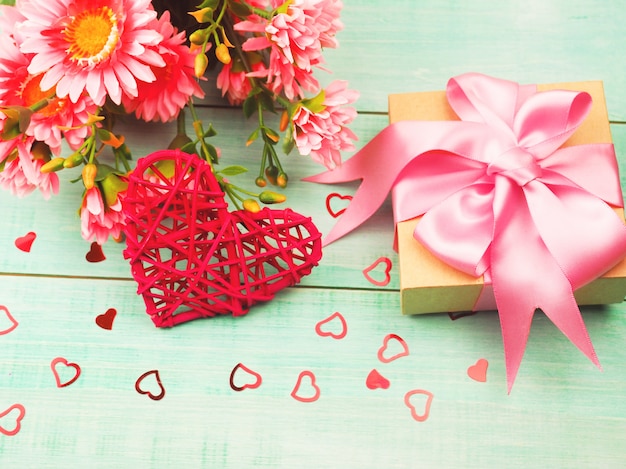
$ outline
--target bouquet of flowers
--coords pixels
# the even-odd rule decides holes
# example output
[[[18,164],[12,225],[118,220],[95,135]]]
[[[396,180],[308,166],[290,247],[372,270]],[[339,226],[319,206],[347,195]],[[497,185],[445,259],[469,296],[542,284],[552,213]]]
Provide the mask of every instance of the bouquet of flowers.
[[[339,46],[335,34],[343,28],[339,18],[342,0],[205,0],[199,5],[176,0],[2,0],[0,8],[0,185],[20,197],[39,189],[46,199],[59,192],[58,170],[77,170],[75,181],[85,186],[80,212],[82,238],[102,244],[110,237],[119,240],[125,221],[122,208],[127,176],[132,169],[132,153],[121,134],[114,130],[115,116],[128,113],[143,121],[179,122],[170,148],[179,148],[209,162],[222,189],[238,209],[259,210],[258,201],[271,204],[285,199],[283,195],[264,189],[259,195],[230,183],[227,177],[247,170],[235,164],[218,170],[219,149],[207,140],[217,132],[199,119],[193,101],[205,97],[200,83],[207,73],[217,73],[216,85],[232,106],[240,106],[246,117],[258,115],[258,126],[245,140],[247,146],[258,140],[262,143],[260,170],[255,182],[262,189],[269,183],[284,189],[289,179],[279,160],[279,152],[288,153],[293,148],[332,169],[341,163],[341,152],[353,150],[356,137],[347,127],[357,114],[350,106],[359,96],[342,81],[333,81],[323,90],[313,73],[324,65],[322,50]],[[263,118],[266,113],[281,113],[279,129],[271,128]],[[185,133],[185,113],[193,117],[193,136]],[[67,146],[72,154],[62,154]]]

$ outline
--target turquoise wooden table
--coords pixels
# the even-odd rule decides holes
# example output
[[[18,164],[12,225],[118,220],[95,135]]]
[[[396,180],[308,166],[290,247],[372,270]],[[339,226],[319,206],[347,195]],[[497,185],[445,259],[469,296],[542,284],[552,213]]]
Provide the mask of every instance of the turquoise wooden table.
[[[296,287],[280,292],[273,301],[255,306],[247,316],[194,321],[168,330],[154,328],[122,254],[124,245],[110,242],[104,246],[105,261],[95,263],[85,260],[90,245],[82,240],[76,211],[81,191],[64,173],[61,193],[47,202],[37,193],[21,200],[0,192],[0,415],[0,423],[11,436],[0,434],[1,467],[276,468],[430,468],[539,467],[626,468],[626,307],[622,304],[581,308],[603,369],[598,371],[540,312],[535,316],[527,349],[512,393],[508,395],[498,314],[489,311],[458,318],[445,315],[401,316],[396,252],[392,251],[393,221],[389,201],[361,229],[325,248],[320,265]],[[333,76],[318,75],[323,82],[346,78],[361,94],[354,129],[362,146],[387,124],[387,94],[443,89],[450,76],[475,71],[524,83],[600,80],[604,81],[612,133],[624,177],[626,173],[626,85],[622,48],[626,43],[626,9],[623,1],[564,0],[515,2],[441,0],[437,2],[345,0],[340,48],[324,53]],[[283,159],[289,173],[288,206],[310,216],[324,234],[337,222],[325,207],[328,194],[352,195],[357,185],[322,186],[299,181],[324,169],[307,159],[293,155]],[[219,147],[237,163],[256,168],[258,149],[245,147],[243,139],[253,128],[238,109],[229,109],[214,97],[200,111],[219,130]],[[159,126],[128,121],[122,124],[136,156],[165,147],[171,137]],[[29,232],[37,233],[30,253],[16,249],[14,241]],[[340,210],[347,201],[335,196],[333,210]],[[390,260],[389,282],[381,258]],[[253,176],[241,175],[240,183],[251,184]]]

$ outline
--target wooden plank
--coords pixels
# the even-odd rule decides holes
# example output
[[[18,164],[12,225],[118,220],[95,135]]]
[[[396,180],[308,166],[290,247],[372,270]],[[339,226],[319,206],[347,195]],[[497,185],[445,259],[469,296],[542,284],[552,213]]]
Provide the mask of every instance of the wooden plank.
[[[0,272],[72,276],[93,276],[107,278],[130,278],[129,266],[122,256],[124,245],[110,242],[103,246],[107,261],[96,264],[84,260],[90,245],[80,238],[80,221],[76,213],[81,200],[81,184],[72,184],[68,181],[77,176],[78,171],[67,170],[60,172],[63,182],[60,194],[45,202],[37,192],[21,200],[4,191],[0,191],[0,215],[4,221],[4,228],[0,232],[0,246],[4,247],[0,262]],[[396,267],[392,268],[388,285],[382,287],[372,284],[363,273],[364,269],[376,265],[370,276],[374,280],[385,281],[384,264],[377,262],[382,258],[388,258],[395,267],[398,257],[392,248],[393,234],[393,218],[389,199],[372,219],[365,223],[360,229],[325,248],[322,261],[309,277],[303,279],[303,285],[357,288],[378,288],[397,289],[399,284]],[[327,212],[326,199],[332,193],[343,196],[353,194],[358,184],[353,183],[327,186],[303,182],[299,179],[325,170],[322,166],[294,153],[282,160],[291,178],[286,192],[289,201],[284,205],[312,218],[322,233],[327,233],[337,220]],[[249,188],[256,189],[253,183],[258,166],[259,146],[245,147],[243,140],[255,124],[245,120],[239,111],[234,109],[203,109],[202,113],[210,118],[220,133],[214,141],[222,150],[224,164],[244,164],[250,169],[249,173],[232,179]],[[160,125],[133,122],[123,128],[135,156],[139,157],[158,149],[166,147],[171,137]],[[386,125],[386,116],[360,114],[355,122],[354,128],[360,139],[357,145],[362,146]],[[611,128],[621,168],[622,185],[626,188],[626,125],[612,125]],[[39,235],[29,254],[15,249],[14,240],[32,230]],[[346,203],[335,196],[331,201],[331,207],[336,210]]]
[[[0,378],[0,413],[17,402],[27,411],[16,437],[0,436],[0,463],[29,467],[75,467],[74,461],[93,461],[93,467],[171,467],[178,464],[184,467],[358,467],[362,468],[447,467],[618,467],[623,461],[623,435],[626,430],[626,352],[622,344],[626,329],[625,305],[584,309],[584,317],[605,371],[599,372],[539,313],[534,320],[527,351],[513,393],[507,396],[499,324],[495,313],[483,313],[453,321],[445,314],[408,317],[399,315],[399,295],[394,292],[343,291],[311,288],[289,289],[243,318],[221,317],[166,330],[154,329],[130,281],[4,277],[0,301],[20,325],[0,338],[4,358]],[[301,371],[313,371],[321,394],[316,402],[300,403],[290,396]],[[416,422],[404,402],[405,394],[418,388],[433,393],[428,419]],[[231,372],[239,362],[262,376],[261,386],[236,392],[228,385]],[[59,356],[82,368],[78,381],[60,389],[56,384],[50,362]],[[137,379],[149,370],[158,370],[166,396],[154,401],[134,390]],[[348,325],[344,339],[316,335],[316,323],[339,311]],[[385,364],[377,356],[388,333],[403,338],[410,354]],[[485,383],[470,380],[466,370],[482,357],[489,362]],[[373,368],[390,381],[389,389],[367,389],[366,378]],[[94,318],[110,307],[118,310],[111,330],[99,329]],[[403,350],[393,339],[382,354],[385,359]],[[139,388],[160,394],[153,374]],[[237,373],[235,384],[254,382],[255,378]],[[415,395],[410,400],[423,413],[423,396]],[[70,378],[72,370],[56,366],[62,380]],[[321,330],[338,332],[337,323],[327,323]],[[312,389],[305,380],[301,395]],[[0,329],[6,327],[6,318],[1,315]]]

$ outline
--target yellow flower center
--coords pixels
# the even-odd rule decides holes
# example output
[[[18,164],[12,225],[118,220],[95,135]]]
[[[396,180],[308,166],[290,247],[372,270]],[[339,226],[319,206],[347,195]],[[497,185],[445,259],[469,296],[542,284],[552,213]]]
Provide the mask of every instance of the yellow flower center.
[[[88,9],[71,18],[71,22],[63,31],[64,39],[69,45],[67,51],[70,59],[80,66],[93,66],[108,58],[114,50],[119,40],[119,31],[117,25],[117,18],[112,9],[107,6]]]
[[[40,84],[43,74],[39,75],[33,76],[29,75],[23,83],[19,93],[24,106],[28,107],[52,96],[53,96],[48,105],[37,112],[37,113],[46,117],[49,117],[58,113],[66,106],[66,99],[60,99],[55,96],[55,87],[45,92],[41,90]]]

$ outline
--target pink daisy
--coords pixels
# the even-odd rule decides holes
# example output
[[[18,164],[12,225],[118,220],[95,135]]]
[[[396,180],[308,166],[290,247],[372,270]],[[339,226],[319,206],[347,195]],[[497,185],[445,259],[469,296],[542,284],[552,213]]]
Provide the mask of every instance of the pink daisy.
[[[27,69],[32,55],[23,55],[9,36],[0,36],[0,101],[3,105],[28,107],[47,98],[52,97],[48,105],[32,115],[30,125],[26,131],[26,135],[34,136],[36,140],[46,142],[55,154],[59,154],[61,149],[61,142],[63,135],[71,148],[76,149],[81,145],[90,130],[86,127],[80,125],[87,121],[89,113],[96,113],[97,107],[89,97],[82,95],[74,104],[68,98],[59,98],[54,95],[55,88],[46,92],[42,92],[40,85],[43,75],[30,75]],[[60,127],[74,128],[62,134]]]
[[[355,101],[358,97],[358,92],[347,89],[347,81],[334,81],[323,91],[324,95],[323,108],[320,112],[313,112],[303,105],[298,108],[293,118],[295,143],[301,155],[309,155],[315,160],[323,164],[328,168],[332,169],[341,164],[341,151],[354,151],[353,141],[358,137],[346,126],[356,118],[356,109],[342,107]]]
[[[156,78],[154,82],[138,82],[138,98],[133,98],[125,94],[122,98],[122,102],[128,112],[135,112],[136,116],[146,121],[159,120],[166,122],[176,118],[191,96],[204,97],[204,93],[195,78],[194,71],[194,57],[188,47],[184,45],[185,37],[184,32],[178,33],[175,27],[171,24],[169,11],[165,11],[158,20],[154,20],[152,27],[163,36],[163,40],[155,49],[165,62],[165,67],[150,67]]]
[[[31,149],[34,141],[32,137],[24,139],[18,137],[8,141],[0,141],[0,162],[4,163],[4,167],[0,174],[0,186],[17,196],[22,197],[32,193],[35,189],[39,189],[42,193],[45,199],[49,199],[52,194],[58,193],[59,187],[59,180],[56,173],[41,173],[40,169],[45,162],[41,159],[34,159],[31,153]]]
[[[104,244],[110,236],[116,239],[120,237],[122,228],[125,224],[125,218],[122,211],[122,204],[120,198],[111,206],[105,207],[102,195],[97,185],[89,189],[85,193],[80,211],[81,223],[81,235],[87,241],[91,241],[95,240],[100,245]]]
[[[33,57],[28,70],[32,75],[45,74],[40,84],[45,91],[56,86],[56,94],[62,98],[68,96],[73,103],[86,91],[97,105],[103,105],[107,94],[115,104],[120,104],[123,93],[133,97],[138,96],[137,81],[151,82],[156,79],[150,66],[163,67],[165,63],[155,48],[163,38],[152,26],[156,14],[149,0],[23,0],[17,4],[26,19],[19,29],[24,38],[20,46],[23,53],[32,53]]]

